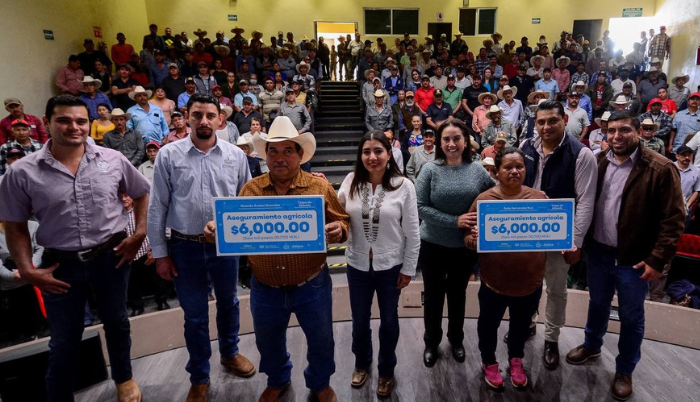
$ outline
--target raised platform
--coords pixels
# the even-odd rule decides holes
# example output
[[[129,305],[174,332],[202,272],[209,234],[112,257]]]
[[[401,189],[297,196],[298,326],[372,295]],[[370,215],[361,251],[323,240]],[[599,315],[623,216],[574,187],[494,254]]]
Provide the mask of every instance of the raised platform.
[[[602,356],[581,366],[572,366],[564,363],[557,370],[549,371],[544,368],[540,359],[543,343],[543,325],[538,325],[538,334],[526,344],[525,368],[530,382],[525,390],[517,391],[507,382],[503,393],[492,391],[482,379],[476,332],[476,320],[468,319],[465,324],[467,358],[465,363],[457,363],[450,355],[448,342],[444,340],[441,346],[442,357],[433,368],[426,368],[422,362],[423,340],[423,321],[419,318],[403,318],[401,322],[401,337],[397,348],[398,364],[396,369],[397,387],[391,398],[386,400],[408,402],[492,401],[518,401],[597,402],[613,400],[608,391],[614,372],[618,335],[607,334]],[[700,351],[648,340],[642,344],[642,358],[634,375],[634,393],[631,400],[640,402],[691,401],[697,400],[700,387]],[[184,370],[188,355],[186,349],[180,348],[133,360],[134,376],[141,386],[145,401],[152,402],[184,401],[189,387],[188,373]],[[375,364],[371,380],[362,389],[356,390],[350,387],[350,378],[354,365],[354,357],[351,352],[351,324],[347,322],[335,323],[336,373],[330,380],[341,401],[376,401],[377,372]],[[225,372],[219,363],[217,342],[213,342],[210,402],[237,401],[256,401],[266,385],[266,375],[259,373],[249,379],[241,379]],[[282,401],[311,401],[310,392],[304,385],[303,370],[306,365],[306,340],[300,328],[295,327],[288,329],[288,346],[294,366],[291,387]],[[77,402],[111,402],[116,400],[116,390],[111,382],[107,381],[80,392],[76,397]],[[575,328],[563,328],[560,340],[561,353],[565,353],[583,340],[583,330]],[[240,350],[257,365],[259,358],[253,334],[241,336]],[[505,380],[508,381],[506,344],[499,341],[497,354]],[[374,337],[375,359],[378,348],[377,334],[379,322],[375,319],[372,324]],[[505,334],[508,322],[502,322],[499,339]]]

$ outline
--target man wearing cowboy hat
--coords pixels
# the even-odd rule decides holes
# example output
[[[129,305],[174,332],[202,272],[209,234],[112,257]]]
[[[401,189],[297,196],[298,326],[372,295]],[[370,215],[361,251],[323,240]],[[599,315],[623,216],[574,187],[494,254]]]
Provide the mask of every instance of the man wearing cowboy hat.
[[[527,71],[527,75],[531,76],[536,82],[543,77],[544,72],[544,68],[543,64],[545,60],[544,56],[538,54],[531,57],[530,60],[530,66]]]
[[[250,172],[251,172],[251,177],[255,178],[263,174],[261,168],[260,162],[257,157],[251,156],[253,151],[253,147],[252,138],[245,136],[240,136],[236,142],[236,146],[238,146],[246,155]]]
[[[477,106],[472,109],[473,113],[471,117],[471,127],[476,138],[480,142],[483,131],[491,122],[486,116],[492,106],[496,104],[498,100],[497,95],[486,91],[478,94],[477,98],[479,106]]]
[[[572,92],[568,94],[565,110],[566,116],[568,117],[565,130],[566,133],[576,139],[582,141],[586,139],[590,124],[587,113],[582,109],[579,106],[580,95],[576,92]]]
[[[655,134],[659,128],[658,124],[647,118],[641,122],[640,137],[640,142],[643,147],[659,153],[660,155],[665,156],[665,146],[663,142],[660,138],[656,137]]]
[[[89,117],[91,121],[99,119],[99,115],[97,112],[98,105],[103,104],[111,106],[111,103],[108,97],[103,93],[97,90],[102,84],[101,80],[92,78],[91,76],[85,76],[81,82],[83,85],[82,93],[79,98],[88,105]]]
[[[375,103],[373,107],[368,107],[365,116],[365,124],[367,131],[378,130],[388,133],[392,133],[393,123],[393,116],[391,108],[385,103],[386,93],[384,90],[379,89],[374,92]]]
[[[586,83],[589,82],[586,80],[580,80],[576,81],[572,81],[571,92],[576,92],[580,95],[579,102],[579,107],[585,111],[586,111],[590,122],[593,120],[593,109],[590,96],[586,94],[587,87]],[[588,75],[584,71],[582,74]]]
[[[454,33],[455,38],[450,45],[450,52],[453,56],[457,56],[462,52],[464,48],[468,48],[467,44],[466,43],[462,38],[462,34],[463,33],[459,32],[455,34]]]
[[[594,122],[595,122],[598,128],[590,132],[588,137],[589,141],[589,147],[592,151],[595,156],[602,151],[606,151],[603,148],[603,142],[607,142],[607,136],[608,120],[611,115],[611,111],[605,111],[601,117],[595,118]],[[585,278],[579,276],[578,284],[586,283]],[[586,286],[581,286],[580,289],[584,291]],[[579,287],[577,284],[577,290]]]
[[[569,70],[567,68],[572,60],[566,56],[562,56],[556,60],[556,67],[552,73],[552,77],[557,83],[559,90],[558,96],[559,100],[563,100],[568,92],[569,92],[570,80],[571,79]]]
[[[672,129],[673,121],[669,115],[661,111],[662,105],[659,99],[655,98],[650,102],[648,111],[639,115],[638,118],[642,121],[648,119],[658,126],[655,136],[661,139],[668,147],[670,134]]]
[[[304,370],[306,384],[321,402],[337,402],[337,396],[329,384],[331,375],[335,372],[332,308],[331,281],[326,262],[326,253],[262,256],[250,256],[249,261],[253,274],[250,299],[256,338],[256,344],[261,356],[260,371],[268,375],[267,386],[259,398],[259,402],[275,402],[290,385],[292,364],[284,340],[290,317],[293,311],[307,339],[307,352],[308,367]],[[327,243],[338,243],[347,240],[349,217],[340,204],[333,188],[327,181],[302,171],[300,165],[310,160],[316,148],[315,139],[311,133],[299,134],[290,120],[282,115],[274,120],[267,136],[254,135],[253,143],[258,154],[265,157],[270,172],[248,182],[240,192],[239,196],[292,196],[325,195],[326,232]],[[208,222],[205,228],[205,235],[213,243],[215,235],[215,222]]]
[[[119,108],[114,108],[110,115],[110,121],[114,124],[115,129],[105,134],[103,138],[103,147],[116,150],[120,152],[130,161],[133,166],[138,167],[144,159],[145,151],[143,137],[140,132],[127,126],[127,122],[131,119],[132,115],[123,111]]]
[[[670,137],[669,144],[672,145],[674,153],[685,142],[685,138],[689,135],[700,131],[700,114],[698,111],[700,104],[700,92],[695,92],[689,95],[688,108],[677,113],[672,123],[672,129]]]
[[[667,82],[658,78],[659,70],[657,67],[651,67],[648,71],[647,77],[641,80],[638,86],[637,93],[644,110],[646,110],[649,103],[653,98],[657,97],[659,88],[663,88],[667,87]]]
[[[12,139],[8,142],[0,146],[0,175],[5,173],[6,169],[8,150],[13,149],[18,149],[22,151],[24,155],[28,155],[41,149],[42,145],[40,142],[36,141],[30,137],[30,123],[24,120],[17,119],[11,122],[11,127]]]
[[[486,114],[486,118],[492,122],[484,128],[481,140],[481,148],[486,148],[494,144],[496,138],[499,132],[505,132],[507,137],[507,146],[514,146],[516,143],[518,138],[512,124],[503,118],[503,110],[496,105],[492,105]]]
[[[523,116],[523,106],[520,100],[515,98],[518,92],[518,88],[507,85],[498,90],[497,95],[501,100],[497,106],[503,110],[503,118],[510,122],[513,126],[515,130],[519,129],[521,124],[521,120]]]
[[[163,111],[159,107],[148,102],[152,94],[152,91],[146,90],[141,86],[137,86],[133,92],[129,93],[129,97],[137,103],[126,111],[131,114],[131,118],[127,121],[127,127],[138,131],[143,137],[143,142],[146,143],[153,140],[161,142],[169,130],[168,126],[165,120]]]
[[[316,85],[316,81],[312,75],[308,74],[310,69],[310,65],[303,60],[295,66],[297,73],[293,78],[293,81],[304,81],[304,91],[315,91]]]
[[[549,93],[540,90],[531,92],[527,97],[527,105],[524,109],[523,118],[523,129],[521,133],[521,139],[528,139],[537,135],[537,131],[535,123],[536,112],[538,104],[543,100],[549,99]]]
[[[211,96],[197,94],[189,99],[187,114],[193,135],[162,148],[156,158],[148,216],[148,234],[158,274],[166,280],[174,281],[185,320],[185,340],[189,354],[189,361],[186,368],[190,375],[190,388],[187,398],[188,402],[206,402],[210,378],[210,360],[212,352],[209,334],[208,277],[212,282],[216,293],[217,321],[220,364],[238,376],[246,378],[255,374],[257,368],[238,351],[239,309],[237,294],[238,257],[217,256],[215,246],[206,242],[202,233],[204,226],[213,219],[212,197],[234,197],[251,178],[245,154],[234,145],[220,140],[215,133],[221,122],[220,104]],[[171,239],[166,239],[165,228],[171,228]],[[208,186],[190,185],[200,182],[217,184]]]
[[[671,99],[675,102],[678,107],[678,110],[684,110],[687,106],[687,101],[690,94],[690,90],[684,86],[689,81],[689,75],[677,74],[671,81],[673,86],[668,88],[668,94]]]
[[[354,76],[354,71],[358,64],[361,57],[363,57],[363,53],[361,53],[361,49],[365,46],[361,40],[361,36],[359,32],[355,32],[355,39],[347,44],[347,49],[349,52],[350,56],[348,60],[347,72],[349,72],[348,76]],[[362,75],[358,73],[357,77],[361,77]]]
[[[41,143],[45,143],[49,137],[43,124],[39,118],[24,112],[24,106],[18,98],[11,97],[4,100],[5,109],[9,112],[9,115],[0,120],[0,144],[4,144],[11,138],[12,132],[12,122],[16,120],[23,120],[29,122],[30,134],[31,138]]]
[[[218,138],[222,140],[230,143],[235,144],[240,136],[240,132],[236,125],[227,119],[234,113],[232,107],[223,104],[219,104],[220,108],[221,121],[220,125],[216,129],[215,134]]]

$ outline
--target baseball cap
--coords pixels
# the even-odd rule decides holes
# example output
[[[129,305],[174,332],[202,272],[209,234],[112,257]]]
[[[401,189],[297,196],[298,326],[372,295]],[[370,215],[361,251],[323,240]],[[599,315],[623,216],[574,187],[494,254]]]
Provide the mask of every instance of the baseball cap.
[[[442,90],[438,89],[434,91],[434,97],[442,97],[443,95],[443,94]]]
[[[426,135],[430,135],[435,136],[435,133],[433,129],[426,129],[424,135],[424,136]]]
[[[498,131],[496,138],[495,137],[495,142],[507,142],[507,137],[505,132],[501,131],[499,133]]]
[[[161,144],[157,141],[153,140],[151,141],[150,141],[146,144],[146,148],[148,148],[150,146],[154,146],[159,149],[161,148]],[[172,119],[172,114],[171,117]]]
[[[216,89],[221,89],[221,86],[219,85],[215,85],[211,87],[211,89],[212,91]]]
[[[652,99],[649,103],[649,105],[651,105],[657,103],[663,104],[663,103],[660,98],[656,98]]]
[[[252,105],[253,101],[252,98],[248,96],[245,96],[244,98],[243,96],[242,103],[251,103]]]
[[[170,63],[169,66],[169,68],[174,68],[172,67],[179,68],[177,64],[175,63]]]
[[[4,104],[6,108],[7,107],[14,104],[18,105],[22,105],[22,103],[18,98],[12,97],[11,98],[7,98],[4,100]]]
[[[686,145],[683,145],[679,147],[675,153],[678,155],[684,154],[684,153],[688,152],[692,153],[694,152],[692,148],[691,148]]]
[[[194,84],[195,82],[193,78],[194,77],[188,77],[187,79],[186,77],[185,84],[191,83]]]
[[[26,154],[24,150],[20,148],[16,147],[10,147],[7,152],[7,154],[6,158],[18,157],[22,157],[26,156]]]
[[[428,75],[424,74],[421,78],[421,82],[423,80],[430,80],[430,77]]]
[[[285,93],[286,94],[291,92],[292,94],[294,91],[291,87],[287,87]]]
[[[184,118],[184,115],[181,113],[177,111],[176,111],[171,114],[171,120],[176,117],[179,117]]]
[[[695,92],[690,94],[689,99],[695,97],[699,97],[700,99],[700,92]],[[7,100],[6,102],[6,107],[7,105]]]
[[[13,127],[17,125],[23,125],[27,127],[30,127],[30,125],[26,120],[22,119],[16,119],[11,122],[11,127]]]
[[[239,81],[239,85],[248,85],[250,84],[248,80],[244,79],[243,79]]]
[[[407,97],[415,97],[415,95],[413,91],[407,91],[405,95]]]
[[[454,80],[456,79],[454,75],[453,74],[450,74],[447,76],[447,80]]]

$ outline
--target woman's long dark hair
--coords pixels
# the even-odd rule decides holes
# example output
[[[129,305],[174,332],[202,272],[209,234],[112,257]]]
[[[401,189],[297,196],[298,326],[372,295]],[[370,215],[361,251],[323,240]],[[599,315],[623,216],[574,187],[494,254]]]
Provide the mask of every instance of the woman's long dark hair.
[[[382,178],[382,188],[386,191],[393,191],[401,186],[394,186],[391,182],[394,177],[401,177],[403,176],[393,156],[391,143],[387,136],[380,130],[373,130],[368,132],[361,138],[358,149],[354,172],[354,176],[350,188],[350,198],[353,198],[355,193],[360,194],[360,188],[362,184],[369,182],[369,173],[362,161],[363,146],[367,141],[378,140],[389,155],[388,165]]]
[[[470,135],[466,125],[464,122],[458,119],[450,119],[450,120],[443,122],[438,128],[436,135],[435,152],[435,159],[438,164],[446,164],[446,156],[441,146],[441,139],[444,129],[448,127],[454,127],[459,128],[464,138],[465,144],[465,148],[462,154],[462,163],[471,163],[473,150],[472,149]]]

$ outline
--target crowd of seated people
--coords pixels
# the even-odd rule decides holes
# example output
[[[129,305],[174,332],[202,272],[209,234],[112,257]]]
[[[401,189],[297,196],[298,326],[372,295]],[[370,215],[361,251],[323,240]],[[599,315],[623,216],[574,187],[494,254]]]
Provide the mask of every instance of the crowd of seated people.
[[[359,86],[367,131],[380,130],[391,138],[396,160],[409,179],[415,181],[424,165],[435,158],[435,135],[440,124],[451,119],[463,120],[470,132],[474,158],[490,169],[497,151],[505,146],[516,146],[538,136],[534,121],[537,104],[545,99],[563,102],[568,119],[565,132],[597,153],[607,149],[607,119],[613,111],[627,110],[639,117],[643,127],[642,145],[678,162],[689,217],[688,230],[698,232],[694,217],[700,184],[697,168],[700,164],[700,121],[697,117],[700,92],[688,89],[688,75],[678,74],[669,79],[661,70],[664,55],[647,48],[647,39],[635,44],[633,52],[624,56],[606,35],[594,48],[589,40],[565,31],[551,49],[544,36],[531,48],[529,38],[521,37],[519,46],[495,33],[474,53],[458,33],[454,38],[426,36],[420,41],[407,34],[389,44],[381,39],[362,41],[360,33],[338,38],[337,44],[329,47],[322,38],[296,40],[294,34],[279,32],[267,42],[256,30],[249,39],[242,28],[216,32],[212,41],[206,31],[198,29],[191,40],[185,31],[173,36],[169,27],[161,37],[155,24],[136,49],[121,32],[109,50],[107,44],[84,40],[85,51],[68,57],[68,64],[58,71],[54,80],[59,92],[79,96],[88,106],[91,127],[90,138],[93,143],[121,151],[146,177],[152,178],[153,162],[160,147],[190,135],[184,114],[188,99],[196,93],[216,96],[227,119],[215,132],[219,138],[246,148],[250,164],[261,174],[267,171],[265,163],[249,145],[253,134],[266,131],[277,116],[288,116],[300,133],[312,131],[314,112],[323,80],[356,80]],[[40,118],[25,112],[19,94],[11,94],[3,103],[9,115],[0,120],[0,178],[15,160],[40,149],[49,137]],[[143,275],[134,275],[134,281],[147,281],[147,286],[134,282],[129,301],[134,314],[143,313],[143,288],[155,292],[158,309],[169,308],[167,297],[173,293],[154,273],[146,242],[137,262],[143,266]],[[585,270],[573,272],[570,286],[586,289]],[[2,281],[14,281],[6,253],[3,258]],[[8,297],[6,287],[2,286],[3,297]]]

